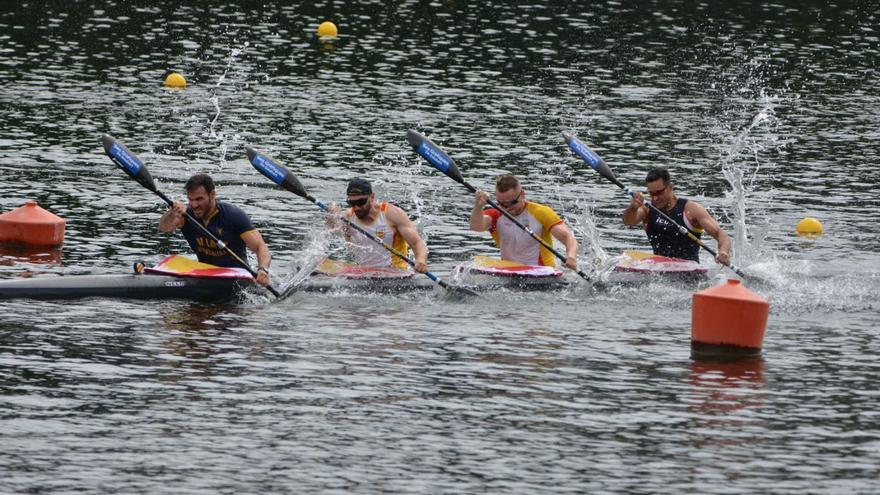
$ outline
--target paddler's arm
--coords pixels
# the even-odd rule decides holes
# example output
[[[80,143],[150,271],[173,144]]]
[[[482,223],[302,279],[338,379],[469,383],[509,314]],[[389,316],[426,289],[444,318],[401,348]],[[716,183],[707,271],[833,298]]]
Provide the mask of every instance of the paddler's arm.
[[[566,248],[566,255],[565,266],[574,270],[577,270],[577,264],[578,242],[575,235],[565,223],[559,223],[552,227],[550,231],[554,238],[555,238],[564,244]]]
[[[629,206],[623,211],[623,223],[630,226],[638,225],[644,222],[646,212],[644,206],[643,196],[641,192],[636,192],[632,198]]]
[[[411,247],[415,256],[415,265],[413,268],[420,273],[424,273],[428,271],[427,263],[428,251],[426,244],[419,234],[417,229],[406,213],[400,208],[394,205],[389,204],[386,213],[386,218],[390,221],[391,227],[395,229]]]
[[[186,206],[181,201],[175,201],[160,218],[158,224],[158,230],[161,232],[169,232],[181,228],[185,222],[184,214],[186,210]]]
[[[702,205],[693,201],[688,201],[686,205],[686,213],[691,223],[694,227],[702,229],[714,238],[715,238],[718,244],[717,255],[715,259],[717,263],[724,265],[729,265],[730,261],[730,253],[732,241],[728,234],[721,228],[717,222]]]
[[[257,276],[256,280],[260,285],[267,286],[270,282],[268,270],[272,260],[270,251],[257,228],[242,234],[242,238],[248,248],[256,254],[258,261]]]
[[[475,194],[475,200],[470,219],[470,229],[477,232],[482,232],[490,230],[492,223],[492,218],[484,214],[483,211],[488,199],[488,193],[478,189]]]

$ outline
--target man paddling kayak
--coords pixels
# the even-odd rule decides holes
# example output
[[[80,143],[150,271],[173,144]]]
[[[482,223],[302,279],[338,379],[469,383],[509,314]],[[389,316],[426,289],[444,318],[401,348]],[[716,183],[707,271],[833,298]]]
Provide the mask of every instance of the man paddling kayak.
[[[188,213],[199,221],[241,259],[246,259],[246,247],[257,255],[258,267],[256,281],[263,286],[269,285],[268,269],[271,262],[271,254],[260,233],[253,225],[247,214],[238,207],[216,200],[216,191],[212,178],[206,174],[195,174],[186,182],[185,187],[189,203],[189,208],[178,200],[163,214],[158,223],[158,229],[162,232],[169,232],[180,229],[190,246],[196,253],[200,262],[225,267],[236,267],[240,265],[230,254],[199,229],[185,221],[184,211]]]
[[[347,184],[347,202],[350,207],[341,212],[350,221],[386,243],[400,253],[407,254],[410,246],[413,250],[415,264],[413,268],[420,273],[426,273],[428,269],[427,263],[428,249],[415,226],[406,213],[400,208],[387,202],[378,202],[369,181],[361,178],[354,178]],[[354,229],[343,226],[346,238],[353,246],[352,251],[358,265],[377,267],[387,267],[391,266],[404,270],[410,269],[407,262],[395,255],[373,240]],[[340,213],[340,209],[335,206],[329,211],[336,214]],[[330,226],[335,226],[331,216]]]
[[[496,181],[496,195],[497,203],[522,224],[528,227],[545,242],[552,246],[554,237],[566,246],[565,267],[577,270],[578,243],[573,233],[553,209],[544,205],[527,200],[525,191],[516,177],[512,175],[502,175]],[[495,208],[484,209],[489,197],[485,191],[477,190],[470,221],[471,230],[479,232],[489,231],[500,250],[502,259],[524,264],[556,267],[555,255],[542,246],[524,230],[512,222]]]
[[[704,231],[716,239],[718,246],[716,261],[727,266],[730,262],[731,239],[704,207],[695,201],[676,196],[670,174],[666,168],[660,167],[650,170],[645,179],[648,193],[654,206],[665,213],[678,224],[673,225],[666,219],[645,205],[643,194],[638,191],[634,194],[628,207],[623,213],[624,224],[632,226],[642,224],[652,246],[654,254],[674,258],[699,261],[700,245],[681,233],[678,226],[685,226],[698,240]]]

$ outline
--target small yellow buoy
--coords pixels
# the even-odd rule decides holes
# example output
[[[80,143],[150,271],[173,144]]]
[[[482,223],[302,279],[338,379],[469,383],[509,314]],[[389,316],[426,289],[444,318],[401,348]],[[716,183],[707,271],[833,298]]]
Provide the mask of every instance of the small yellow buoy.
[[[796,227],[797,234],[801,236],[814,237],[822,235],[823,231],[823,227],[820,221],[811,217],[806,217],[799,221]]]
[[[329,21],[325,21],[318,26],[317,33],[318,37],[336,37],[338,33],[337,27],[334,23]]]
[[[166,75],[164,81],[164,86],[171,88],[179,88],[181,89],[186,87],[186,81],[184,77],[180,74],[176,72],[170,71]]]

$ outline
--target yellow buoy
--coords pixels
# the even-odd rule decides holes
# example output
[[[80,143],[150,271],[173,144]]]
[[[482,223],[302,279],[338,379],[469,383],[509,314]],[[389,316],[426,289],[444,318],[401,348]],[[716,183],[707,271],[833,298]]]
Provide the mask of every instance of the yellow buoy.
[[[317,33],[318,37],[336,37],[338,33],[337,27],[334,23],[329,21],[325,21],[318,26]]]
[[[184,77],[180,74],[176,72],[169,72],[166,76],[164,82],[164,87],[177,88],[181,88],[181,89],[186,87],[186,81]]]
[[[811,217],[806,217],[799,221],[796,227],[797,234],[801,236],[818,236],[823,234],[823,227],[820,221]]]

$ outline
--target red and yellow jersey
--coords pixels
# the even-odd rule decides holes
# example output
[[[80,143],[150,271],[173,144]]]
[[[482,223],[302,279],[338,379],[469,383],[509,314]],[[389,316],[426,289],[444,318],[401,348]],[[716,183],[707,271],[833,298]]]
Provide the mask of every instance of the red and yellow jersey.
[[[393,266],[405,270],[409,270],[409,265],[399,257],[394,255],[378,243],[354,229],[350,229],[349,240],[352,246],[351,250],[357,264],[365,266],[382,267]],[[386,215],[388,202],[379,203],[380,213],[376,221],[368,225],[361,222],[349,209],[346,215],[352,222],[378,238],[402,254],[408,254],[409,247],[407,243],[397,231],[389,225]]]
[[[555,256],[540,244],[527,233],[512,222],[497,209],[491,208],[482,212],[492,218],[490,232],[496,244],[501,249],[501,259],[531,265],[537,265],[555,267],[556,263]],[[528,227],[540,238],[549,245],[554,245],[551,230],[554,226],[563,222],[556,212],[551,208],[528,200],[522,213],[515,217],[517,221]]]

